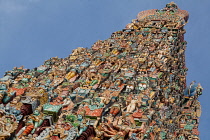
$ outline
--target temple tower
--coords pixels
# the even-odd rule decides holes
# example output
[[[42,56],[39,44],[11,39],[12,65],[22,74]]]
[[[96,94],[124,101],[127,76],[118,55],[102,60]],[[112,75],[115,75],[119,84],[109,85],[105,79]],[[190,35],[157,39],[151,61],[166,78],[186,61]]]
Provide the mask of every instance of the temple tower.
[[[201,113],[200,104],[197,98],[202,94],[202,87],[194,81],[188,86],[186,84],[186,74],[187,70],[185,62],[185,51],[187,43],[184,39],[185,30],[184,27],[189,17],[188,11],[180,10],[174,2],[170,2],[165,8],[148,10],[138,13],[137,18],[130,23],[126,25],[125,29],[115,32],[106,40],[100,40],[95,43],[89,48],[77,48],[66,58],[61,58],[55,57],[45,61],[43,65],[30,70],[22,67],[6,72],[4,77],[0,79],[0,98],[1,102],[0,107],[0,122],[3,127],[0,131],[0,139],[10,138],[19,139],[34,139],[38,140],[47,139],[78,140],[156,140],[172,140],[199,139],[199,135],[198,126]]]

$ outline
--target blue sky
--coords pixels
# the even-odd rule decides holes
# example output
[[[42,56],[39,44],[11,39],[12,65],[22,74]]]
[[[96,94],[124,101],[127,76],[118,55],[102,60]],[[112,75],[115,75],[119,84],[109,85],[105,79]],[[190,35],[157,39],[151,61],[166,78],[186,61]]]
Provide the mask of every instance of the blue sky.
[[[19,66],[23,65],[27,68],[33,68],[43,64],[44,60],[57,56],[63,58],[68,56],[72,50],[78,47],[89,47],[98,40],[103,40],[110,37],[111,33],[124,28],[126,24],[136,17],[137,13],[144,10],[153,9],[161,9],[170,1],[166,0],[84,0],[0,0],[0,77],[2,77],[5,71],[10,70],[15,66]],[[188,84],[194,80],[201,83],[204,89],[203,95],[199,99],[202,106],[202,114],[199,127],[200,133],[200,138],[203,140],[209,140],[210,133],[210,94],[207,92],[210,91],[210,45],[209,47],[210,41],[209,37],[210,29],[209,25],[210,21],[209,15],[210,11],[210,1],[206,0],[173,0],[181,9],[189,11],[190,15],[189,22],[185,28],[187,32],[184,39],[188,42],[186,54],[186,62],[189,69],[187,78]]]

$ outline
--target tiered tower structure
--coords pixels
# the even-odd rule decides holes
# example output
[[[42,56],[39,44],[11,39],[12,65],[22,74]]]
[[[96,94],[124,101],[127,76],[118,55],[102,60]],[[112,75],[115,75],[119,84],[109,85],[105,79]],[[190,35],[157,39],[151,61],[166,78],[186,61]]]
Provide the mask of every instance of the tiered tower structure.
[[[202,94],[202,87],[194,81],[188,86],[186,84],[186,74],[187,70],[185,62],[185,56],[186,42],[184,38],[185,31],[184,26],[187,22],[189,15],[187,11],[179,9],[175,3],[171,2],[164,8],[160,10],[156,9],[143,11],[138,14],[136,19],[132,20],[123,30],[112,33],[111,37],[106,40],[99,40],[90,48],[77,48],[65,59],[55,57],[45,61],[43,65],[30,70],[19,67],[5,73],[4,77],[0,79],[0,122],[1,126],[0,133],[0,139],[33,140],[47,140],[51,139],[74,140],[148,140],[172,140],[199,139],[198,123],[201,113],[200,104],[197,98]]]

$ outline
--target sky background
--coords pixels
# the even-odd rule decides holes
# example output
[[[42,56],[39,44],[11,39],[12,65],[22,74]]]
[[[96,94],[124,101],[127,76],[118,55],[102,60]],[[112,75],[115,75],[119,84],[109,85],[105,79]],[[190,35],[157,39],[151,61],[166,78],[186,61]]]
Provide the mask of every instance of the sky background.
[[[168,0],[0,0],[0,77],[3,77],[5,71],[10,70],[15,66],[19,67],[23,65],[27,68],[33,68],[43,64],[44,61],[52,57],[57,56],[61,58],[65,58],[71,53],[72,49],[79,47],[86,47],[90,48],[92,44],[98,40],[104,40],[110,37],[111,33],[123,29],[127,23],[130,23],[132,19],[135,19],[138,12],[150,9],[160,9],[166,6],[164,4],[171,2]],[[188,42],[186,54],[186,61],[188,69],[187,82],[189,83],[194,80],[202,85],[204,89],[203,95],[199,97],[202,107],[202,114],[199,127],[201,140],[210,140],[210,84],[210,35],[209,37],[210,29],[210,15],[210,0],[174,0],[182,10],[187,10],[190,14],[189,22],[184,28],[188,31],[185,35],[185,40]]]

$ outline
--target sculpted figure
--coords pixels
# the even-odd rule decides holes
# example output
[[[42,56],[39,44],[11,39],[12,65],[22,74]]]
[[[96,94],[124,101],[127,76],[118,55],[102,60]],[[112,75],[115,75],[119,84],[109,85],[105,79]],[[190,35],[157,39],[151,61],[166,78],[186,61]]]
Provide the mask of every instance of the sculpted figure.
[[[34,111],[33,115],[29,116],[29,120],[30,118],[33,122],[34,127],[32,131],[30,132],[33,133],[34,133],[37,127],[38,127],[43,123],[44,119],[44,114],[40,111],[42,110],[38,109]]]
[[[70,80],[77,75],[77,73],[75,69],[73,69],[64,77],[68,80]]]
[[[99,70],[98,72],[100,73],[102,80],[106,79],[109,75],[111,71],[112,71],[111,66],[107,65],[106,64],[104,68]]]
[[[112,140],[122,140],[126,139],[124,137],[128,134],[130,137],[132,133],[137,133],[137,132],[139,133],[143,132],[145,125],[144,127],[144,122],[140,128],[137,128],[133,129],[127,125],[126,125],[120,120],[123,118],[117,117],[113,123],[113,125],[111,126],[108,124],[103,124],[103,123],[101,124],[102,130],[103,132],[104,130],[104,135],[105,137],[109,137]]]
[[[66,138],[67,136],[66,132],[65,134],[65,130],[62,126],[62,123],[61,122],[57,122],[57,123],[54,129],[50,131],[50,134],[43,139],[59,140],[62,140]]]
[[[86,83],[94,89],[96,89],[99,85],[101,81],[101,75],[99,74],[94,73],[96,72],[88,72],[87,74]]]
[[[135,109],[138,102],[138,99],[136,98],[132,100],[131,101],[130,103],[127,107],[126,113],[127,112],[133,112]]]
[[[9,137],[14,130],[17,129],[18,123],[16,121],[15,117],[12,115],[6,115],[6,114],[2,112],[1,115],[3,115],[0,119],[0,139],[4,140],[4,139]]]

